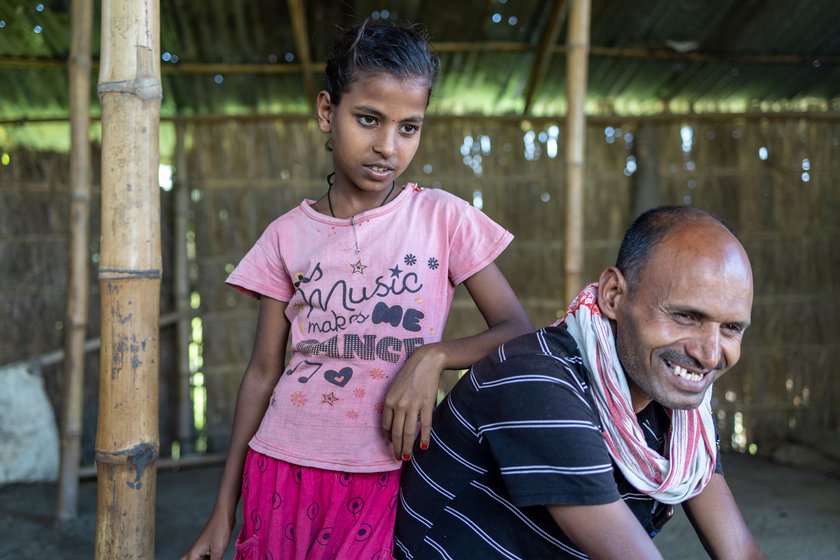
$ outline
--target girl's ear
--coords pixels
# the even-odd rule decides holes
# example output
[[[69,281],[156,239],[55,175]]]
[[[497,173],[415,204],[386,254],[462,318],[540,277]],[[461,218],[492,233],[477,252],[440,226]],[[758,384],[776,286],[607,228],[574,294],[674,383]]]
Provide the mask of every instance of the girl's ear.
[[[326,90],[321,90],[316,99],[316,111],[319,129],[324,133],[330,133],[331,129],[332,119],[334,111],[334,107],[331,101],[330,95]]]
[[[600,275],[598,287],[598,305],[603,315],[610,319],[615,320],[618,306],[622,298],[627,296],[627,285],[624,277],[620,270],[615,267],[611,267],[604,270]]]

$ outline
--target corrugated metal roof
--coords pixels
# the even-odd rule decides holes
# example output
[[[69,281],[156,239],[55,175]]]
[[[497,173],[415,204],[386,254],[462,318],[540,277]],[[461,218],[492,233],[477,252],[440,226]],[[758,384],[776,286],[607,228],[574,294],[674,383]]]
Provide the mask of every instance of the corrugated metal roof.
[[[833,0],[790,1],[786,0],[593,0],[588,105],[589,112],[638,112],[707,107],[736,110],[773,103],[803,108],[807,105],[838,111],[840,104],[840,2]],[[161,2],[161,45],[164,92],[163,115],[311,111],[311,101],[306,95],[288,4],[274,0],[168,0]],[[429,111],[443,113],[521,114],[538,49],[554,3],[535,0],[441,0],[359,1],[312,0],[305,2],[309,47],[316,89],[322,61],[338,29],[366,17],[423,23],[440,49],[444,73]],[[67,114],[66,62],[70,50],[70,0],[0,2],[0,119]],[[566,64],[565,55],[567,5],[563,7],[556,47],[551,51],[548,72],[534,93],[533,114],[556,114],[565,109]],[[94,59],[98,58],[99,38],[95,31]]]

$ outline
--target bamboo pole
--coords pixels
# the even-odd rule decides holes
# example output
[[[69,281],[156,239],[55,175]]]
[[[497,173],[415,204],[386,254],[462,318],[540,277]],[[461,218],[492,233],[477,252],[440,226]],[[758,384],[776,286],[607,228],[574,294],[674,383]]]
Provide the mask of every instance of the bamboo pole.
[[[652,123],[645,122],[640,125],[636,132],[634,144],[638,168],[632,179],[633,189],[633,216],[637,216],[646,210],[662,204],[662,191],[661,186],[658,132],[656,127]]]
[[[89,288],[89,223],[91,187],[91,152],[89,140],[90,118],[90,84],[92,28],[92,0],[75,0],[72,5],[72,34],[69,67],[69,94],[71,141],[70,158],[70,182],[71,186],[69,227],[70,231],[65,339],[64,384],[62,393],[61,428],[61,463],[57,489],[56,518],[61,521],[77,517],[81,440],[83,425],[82,417],[85,358],[85,344],[88,316]]]
[[[193,452],[193,429],[189,358],[190,327],[191,321],[189,314],[189,274],[187,248],[187,236],[189,212],[189,179],[185,143],[186,125],[180,121],[176,126],[176,162],[174,214],[174,260],[175,302],[176,312],[182,315],[176,326],[177,334],[178,378],[177,382],[178,392],[176,437],[179,443],[182,456]]]
[[[564,292],[566,302],[571,301],[582,288],[584,208],[583,199],[584,190],[585,120],[584,110],[587,86],[589,35],[591,4],[589,0],[572,0],[569,19],[567,62],[568,71],[567,86],[568,91],[567,138],[566,154],[567,158],[567,182],[564,268],[565,272]]]
[[[99,275],[101,299],[101,369],[98,430],[96,439],[97,493],[96,559],[154,558],[154,517],[157,459],[159,451],[158,418],[158,329],[161,268],[158,132],[161,97],[159,33],[159,5],[157,0],[103,0],[99,89],[102,117],[102,236]]]

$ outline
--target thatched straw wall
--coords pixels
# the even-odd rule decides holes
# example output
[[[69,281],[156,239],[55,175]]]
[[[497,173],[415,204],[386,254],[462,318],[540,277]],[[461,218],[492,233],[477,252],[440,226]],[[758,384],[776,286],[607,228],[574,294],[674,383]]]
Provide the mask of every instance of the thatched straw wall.
[[[740,117],[591,120],[587,130],[587,157],[584,278],[592,279],[613,260],[625,227],[635,214],[634,206],[656,203],[689,203],[720,215],[738,231],[752,259],[756,286],[752,326],[747,335],[741,363],[716,385],[716,398],[722,447],[770,453],[782,442],[839,430],[840,383],[832,368],[840,356],[840,158],[840,124],[836,120],[744,116]],[[318,198],[325,190],[331,161],[312,119],[234,120],[188,123],[187,171],[191,193],[195,245],[190,282],[201,298],[203,372],[207,393],[207,450],[225,449],[236,390],[253,344],[256,304],[223,285],[224,278],[271,220],[306,198]],[[564,131],[563,121],[429,117],[421,148],[407,176],[427,187],[440,187],[471,201],[482,201],[484,211],[515,234],[515,241],[498,261],[536,325],[547,324],[563,309]],[[15,150],[9,166],[0,166],[0,302],[5,320],[0,327],[0,365],[61,348],[64,310],[67,226],[67,157]],[[174,327],[161,332],[161,451],[166,456],[174,434]],[[173,310],[172,285],[171,193],[162,193],[164,268],[161,314]],[[447,327],[447,337],[482,329],[482,321],[464,290],[459,290]],[[90,463],[96,411],[98,354],[88,354],[85,415],[85,459]],[[99,333],[96,264],[92,261],[90,337]],[[58,405],[61,368],[53,366],[43,371],[50,397]],[[96,254],[98,235],[98,191],[95,187],[92,217],[92,252]]]
[[[623,231],[635,214],[634,205],[653,200],[662,203],[689,203],[721,216],[738,231],[753,261],[756,290],[752,327],[747,335],[741,364],[717,384],[716,395],[722,446],[745,450],[752,444],[765,453],[800,429],[836,430],[840,422],[834,408],[840,396],[840,385],[830,368],[840,349],[840,282],[839,236],[840,126],[832,121],[767,117],[755,118],[634,120],[590,123],[587,133],[587,177],[584,278],[595,279],[600,270],[613,262]],[[197,264],[204,320],[204,359],[208,393],[208,432],[211,448],[223,447],[235,391],[253,342],[256,304],[222,286],[225,276],[270,220],[305,198],[317,198],[324,193],[331,160],[323,148],[324,139],[311,121],[193,124],[189,183],[202,193],[196,205]],[[482,199],[484,211],[513,232],[517,239],[498,261],[537,326],[551,321],[563,307],[564,137],[562,120],[429,118],[420,150],[407,175],[428,187],[442,187],[468,200]],[[464,290],[459,291],[447,328],[449,337],[474,331],[483,325]]]
[[[21,361],[32,362],[32,370],[42,375],[46,390],[58,419],[63,385],[61,361],[56,361],[56,353],[63,350],[69,234],[69,161],[66,154],[10,149],[8,165],[0,165],[0,266],[0,307],[3,319],[0,323],[0,365]],[[90,290],[88,340],[98,339],[100,330],[99,309],[99,288],[97,278],[100,221],[99,148],[94,145],[91,201]],[[162,328],[160,341],[161,387],[161,452],[167,455],[173,439],[174,357],[174,327]],[[83,416],[82,464],[93,465],[98,403],[99,353],[95,350],[86,353]],[[173,309],[171,269],[171,220],[163,219],[162,236],[168,240],[164,245],[164,275],[160,305],[164,313]],[[171,210],[171,198],[162,192],[161,202],[164,218]],[[46,365],[40,366],[40,360],[46,358]]]

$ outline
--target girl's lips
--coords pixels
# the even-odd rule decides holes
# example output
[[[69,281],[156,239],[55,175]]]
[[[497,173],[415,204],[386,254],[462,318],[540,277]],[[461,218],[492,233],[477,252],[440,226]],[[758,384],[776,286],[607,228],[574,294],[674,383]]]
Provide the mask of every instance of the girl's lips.
[[[379,165],[372,164],[368,164],[363,166],[366,171],[370,176],[381,179],[384,179],[388,177],[392,174],[393,170],[392,168]]]
[[[365,164],[365,168],[378,173],[387,173],[392,171],[392,168],[386,166],[374,164]]]

